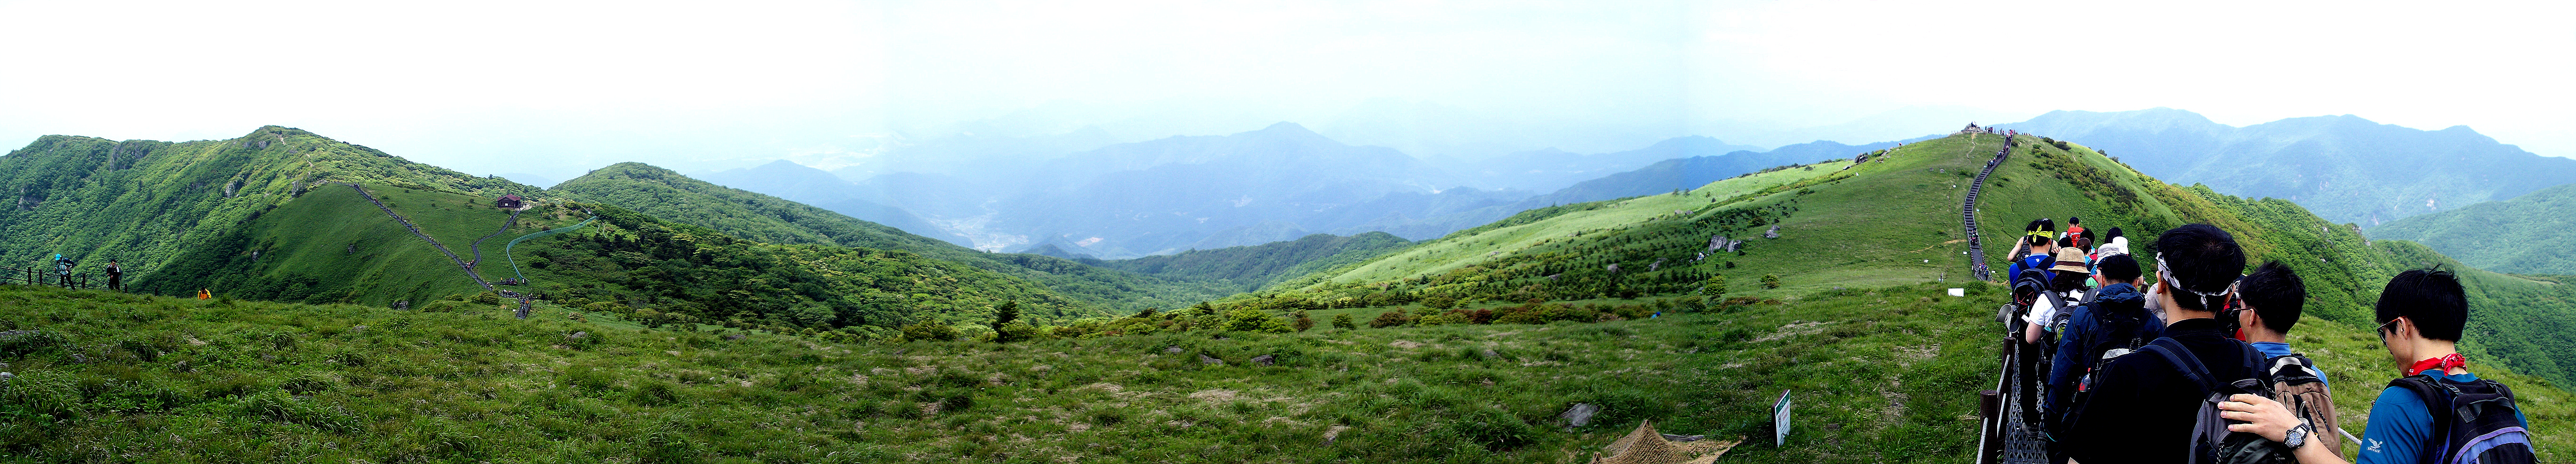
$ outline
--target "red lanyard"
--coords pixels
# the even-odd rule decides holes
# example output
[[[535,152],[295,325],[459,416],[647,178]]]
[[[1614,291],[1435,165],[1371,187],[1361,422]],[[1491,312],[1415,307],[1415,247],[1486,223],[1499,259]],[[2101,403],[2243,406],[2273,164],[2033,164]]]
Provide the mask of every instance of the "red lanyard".
[[[2451,368],[2465,367],[2465,358],[2456,352],[2439,357],[2422,360],[2411,365],[2406,372],[2410,375],[2424,372],[2429,370],[2446,372]]]

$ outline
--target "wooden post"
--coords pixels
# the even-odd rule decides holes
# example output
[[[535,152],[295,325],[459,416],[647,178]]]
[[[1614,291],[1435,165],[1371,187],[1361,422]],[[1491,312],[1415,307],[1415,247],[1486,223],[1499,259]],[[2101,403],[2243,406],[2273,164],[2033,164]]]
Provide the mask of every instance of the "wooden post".
[[[1979,464],[1995,463],[2003,445],[2002,432],[2005,425],[2000,418],[2002,407],[2002,395],[1998,390],[1980,390],[1981,430],[1979,440],[1979,453],[1975,461]]]

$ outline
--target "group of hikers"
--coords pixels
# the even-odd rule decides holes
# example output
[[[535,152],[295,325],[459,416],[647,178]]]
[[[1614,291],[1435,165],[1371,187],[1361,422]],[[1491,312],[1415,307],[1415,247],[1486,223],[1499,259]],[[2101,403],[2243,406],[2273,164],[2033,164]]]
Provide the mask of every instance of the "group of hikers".
[[[2353,437],[2335,418],[2327,376],[2288,342],[2308,296],[2301,276],[2276,260],[2243,274],[2249,258],[2229,232],[2203,223],[2174,228],[2153,239],[2153,257],[2134,257],[2119,227],[2096,234],[2071,217],[2060,234],[2051,218],[2030,222],[2008,268],[2015,300],[2003,313],[2022,376],[2019,424],[2044,439],[2051,463],[2342,462],[2342,450],[2358,446],[2360,464],[2534,463],[2526,422],[2507,386],[2472,374],[2457,347],[2470,311],[2461,281],[2452,272],[2436,269],[2406,270],[2387,282],[2375,307],[2376,332],[2390,357],[2406,367],[2378,393],[2361,434]]]
[[[58,281],[57,285],[65,287],[75,287],[74,270],[77,265],[77,261],[58,253],[53,255],[53,269],[51,273]],[[110,259],[103,271],[107,279],[106,288],[113,291],[122,291],[122,267],[118,260]],[[39,283],[30,279],[29,284]]]

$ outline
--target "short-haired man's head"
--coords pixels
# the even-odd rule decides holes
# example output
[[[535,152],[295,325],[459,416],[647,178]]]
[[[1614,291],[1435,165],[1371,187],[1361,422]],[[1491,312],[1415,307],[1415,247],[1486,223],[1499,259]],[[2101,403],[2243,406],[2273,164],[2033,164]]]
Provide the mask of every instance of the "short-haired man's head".
[[[2156,240],[2158,258],[2171,275],[2162,277],[2175,280],[2166,284],[2179,289],[2172,294],[2181,309],[2199,311],[2214,311],[2224,300],[2216,296],[2224,293],[2237,279],[2247,260],[2243,251],[2229,233],[2209,224],[2191,224],[2168,230]]]
[[[2119,227],[2110,227],[2103,236],[2106,239],[2123,237],[2123,230]]]
[[[2424,338],[2457,342],[2461,338],[2467,317],[2467,304],[2464,288],[2454,273],[2438,269],[2414,269],[2401,272],[2386,285],[2375,307],[2376,319],[2386,331],[2387,323],[2401,316],[2410,319]]]
[[[2030,222],[2026,229],[2026,232],[2054,232],[2055,230],[2053,219],[2047,218],[2039,218]]]
[[[2106,285],[2111,282],[2131,282],[2137,281],[2141,273],[2140,267],[2132,256],[2124,254],[2115,254],[2101,259],[2094,265],[2102,277],[2110,282],[2104,282]]]
[[[2070,225],[2080,225],[2080,217],[2070,217],[2067,223]]]
[[[2288,333],[2300,317],[2307,294],[2303,281],[2294,271],[2278,261],[2268,261],[2239,283],[2240,298],[2261,318],[2265,327],[2273,332]]]

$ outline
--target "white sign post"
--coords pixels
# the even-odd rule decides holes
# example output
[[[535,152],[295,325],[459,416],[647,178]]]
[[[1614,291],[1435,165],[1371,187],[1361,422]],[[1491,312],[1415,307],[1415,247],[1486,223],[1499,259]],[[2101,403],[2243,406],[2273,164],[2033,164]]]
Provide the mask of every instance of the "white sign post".
[[[1791,413],[1790,391],[1785,389],[1780,397],[1776,402],[1774,410],[1775,428],[1775,447],[1784,447],[1786,437],[1790,431]]]

